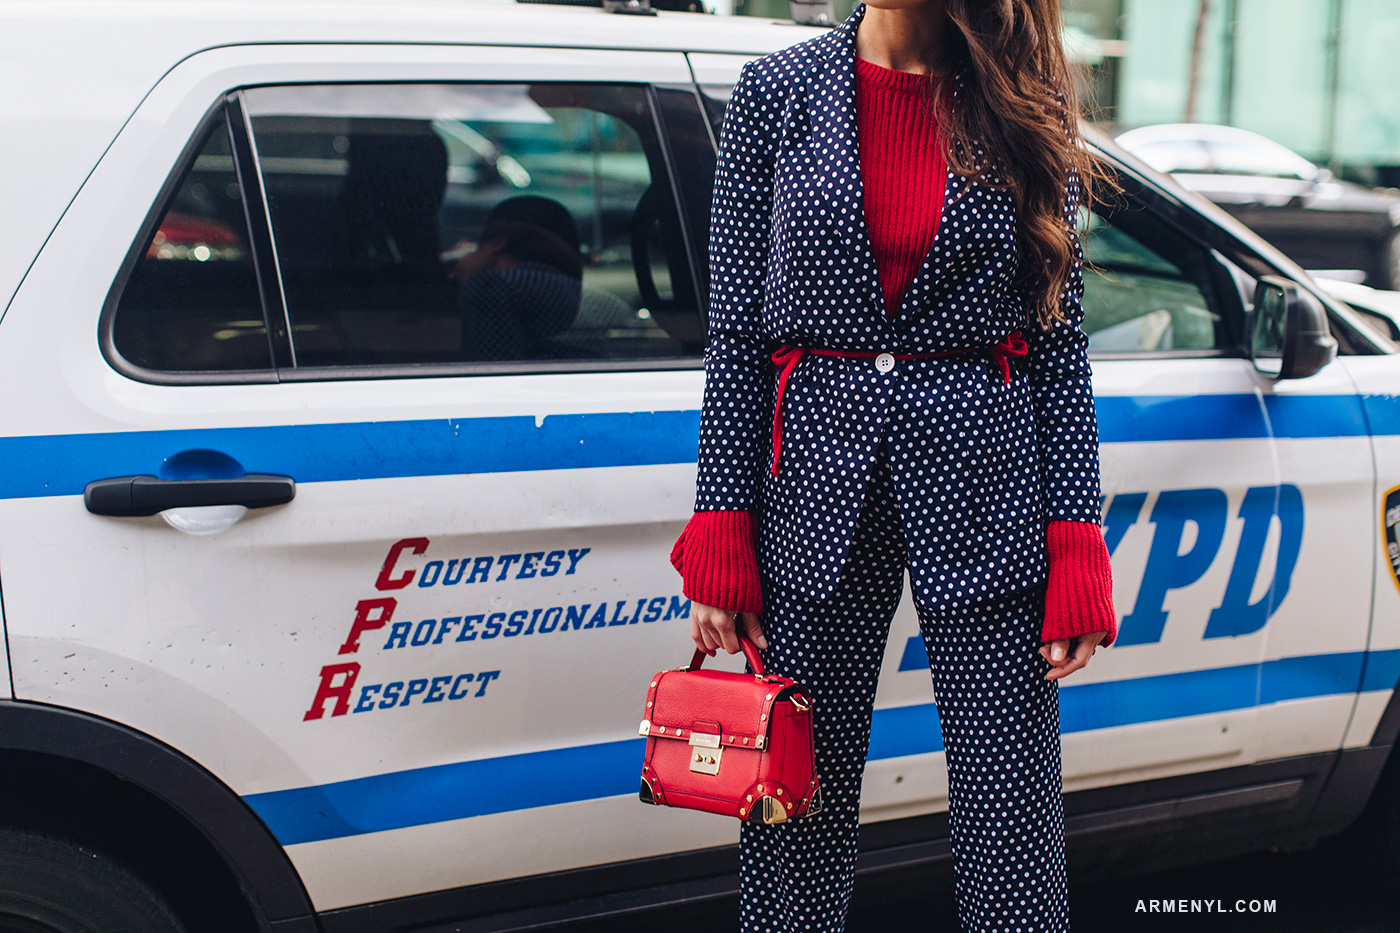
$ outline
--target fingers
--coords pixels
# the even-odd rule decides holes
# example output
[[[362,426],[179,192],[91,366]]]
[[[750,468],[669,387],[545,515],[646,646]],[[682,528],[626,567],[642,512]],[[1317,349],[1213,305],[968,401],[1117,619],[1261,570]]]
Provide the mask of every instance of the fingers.
[[[1080,636],[1073,640],[1073,645],[1067,640],[1057,640],[1042,646],[1040,652],[1052,666],[1045,676],[1049,680],[1060,679],[1086,666],[1092,657],[1095,650],[1107,633],[1096,632]]]
[[[740,645],[738,639],[734,614],[726,612],[719,611],[714,627],[719,636],[722,646],[727,653],[733,654],[740,651]]]
[[[718,608],[692,602],[691,630],[693,639],[698,648],[713,658],[720,647],[732,654],[740,650],[735,628],[734,614]]]
[[[709,656],[713,657],[715,652],[713,647],[706,642],[704,632],[700,625],[696,615],[693,611],[690,621],[691,635],[697,649],[705,653]]]
[[[766,650],[768,645],[757,615],[753,613],[741,613],[746,637],[751,641],[761,650]]]
[[[757,615],[752,613],[732,613],[718,608],[692,602],[691,636],[697,648],[713,658],[720,648],[731,654],[741,651],[737,626],[742,625],[744,634],[762,650],[767,650],[768,644]]]
[[[1063,664],[1068,652],[1069,641],[1065,639],[1060,639],[1042,645],[1038,652],[1054,667]]]

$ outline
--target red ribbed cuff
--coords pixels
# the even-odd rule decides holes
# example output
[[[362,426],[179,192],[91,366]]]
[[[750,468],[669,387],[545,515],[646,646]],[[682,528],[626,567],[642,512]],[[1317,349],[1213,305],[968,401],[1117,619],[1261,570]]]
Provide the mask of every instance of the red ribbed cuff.
[[[750,511],[727,510],[695,512],[671,551],[671,563],[683,577],[683,593],[690,600],[732,612],[762,613],[762,599],[755,545],[758,517]]]
[[[1112,576],[1109,556],[1100,525],[1093,522],[1069,521],[1051,521],[1047,528],[1047,553],[1049,562],[1045,618],[1042,637],[1044,642],[1074,638],[1080,635],[1102,631],[1108,633],[1101,645],[1108,646],[1115,640],[1117,629],[1116,616],[1112,599]]]

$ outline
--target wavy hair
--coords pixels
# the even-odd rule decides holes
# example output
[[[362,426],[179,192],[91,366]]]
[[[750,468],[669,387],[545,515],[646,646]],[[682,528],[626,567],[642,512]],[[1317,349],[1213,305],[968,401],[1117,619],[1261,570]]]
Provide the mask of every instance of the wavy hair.
[[[1083,143],[1078,128],[1079,98],[1063,46],[1060,0],[948,0],[947,63],[962,81],[936,83],[938,110],[945,115],[944,155],[953,171],[977,181],[1009,190],[1014,201],[1019,262],[1015,285],[1032,298],[1030,314],[1045,329],[1064,317],[1060,299],[1074,271],[1078,242],[1073,218],[1065,210],[1067,184],[1079,183],[1080,203],[1088,204],[1096,187],[1112,188],[1114,183]]]

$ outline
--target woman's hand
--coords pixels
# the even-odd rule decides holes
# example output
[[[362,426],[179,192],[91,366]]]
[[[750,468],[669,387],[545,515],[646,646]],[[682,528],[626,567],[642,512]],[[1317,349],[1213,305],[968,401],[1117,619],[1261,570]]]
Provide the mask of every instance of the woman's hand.
[[[1046,675],[1046,679],[1053,680],[1062,678],[1086,666],[1099,644],[1107,634],[1106,632],[1093,632],[1070,639],[1055,640],[1041,646],[1040,653],[1052,666]]]
[[[768,645],[756,615],[752,613],[735,613],[698,603],[692,603],[691,634],[697,648],[711,657],[715,656],[718,649],[722,648],[731,655],[741,651],[736,631],[736,615],[742,622],[745,634],[759,649],[767,649]]]

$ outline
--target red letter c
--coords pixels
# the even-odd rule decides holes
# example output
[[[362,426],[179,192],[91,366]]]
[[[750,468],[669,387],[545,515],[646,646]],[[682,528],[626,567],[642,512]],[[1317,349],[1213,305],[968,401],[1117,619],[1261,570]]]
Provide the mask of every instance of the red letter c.
[[[420,537],[400,540],[391,546],[376,582],[376,588],[381,591],[404,588],[412,582],[415,572],[411,570],[407,570],[397,578],[391,576],[401,554],[406,550],[417,556],[425,552],[429,544],[429,539]]]

